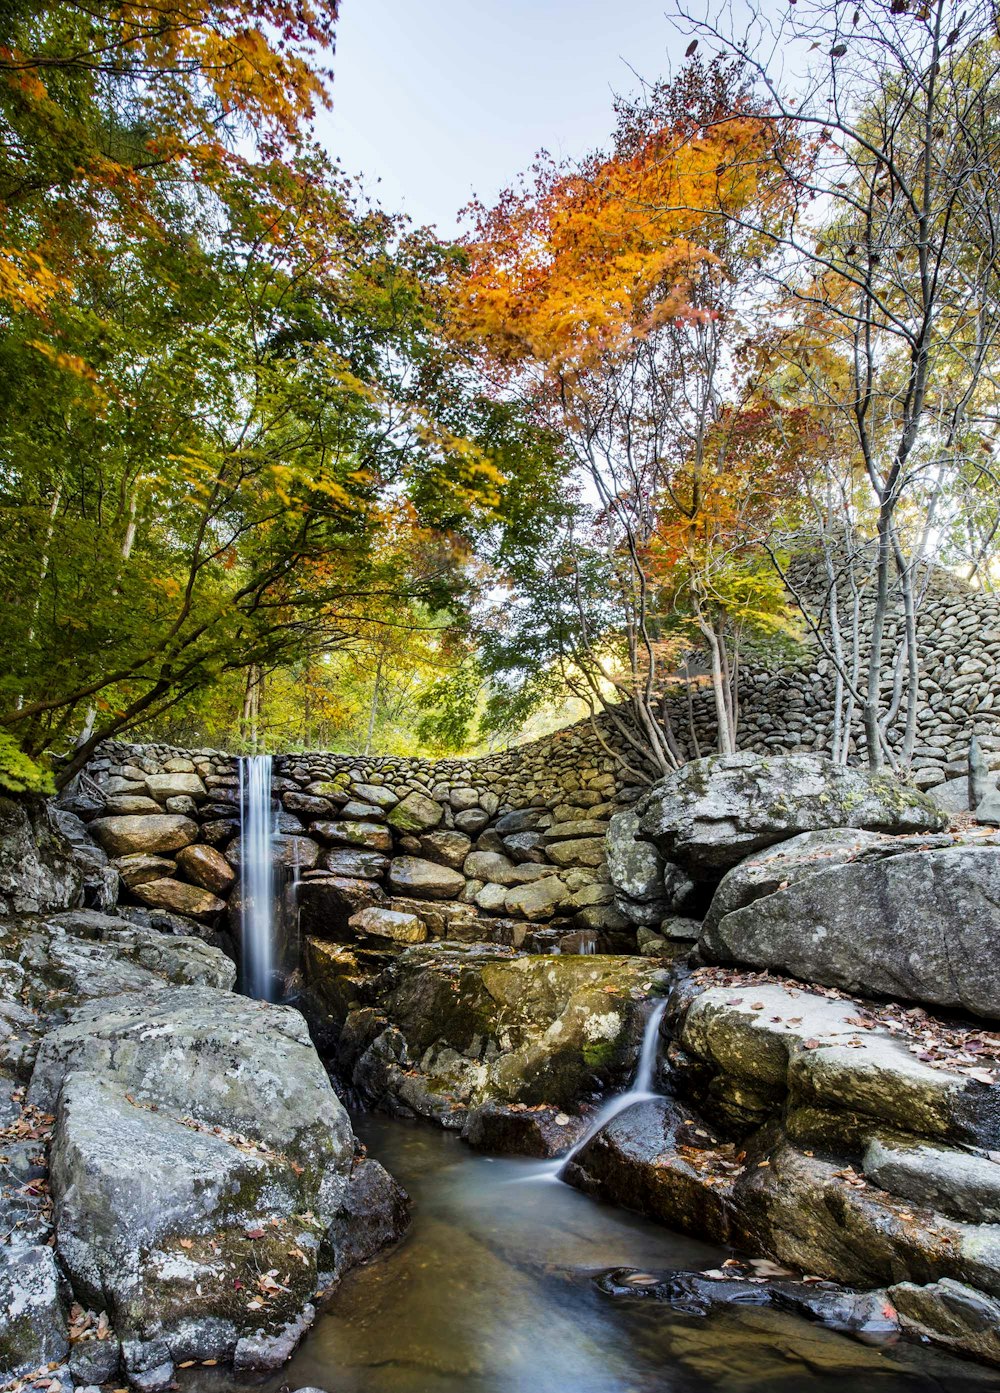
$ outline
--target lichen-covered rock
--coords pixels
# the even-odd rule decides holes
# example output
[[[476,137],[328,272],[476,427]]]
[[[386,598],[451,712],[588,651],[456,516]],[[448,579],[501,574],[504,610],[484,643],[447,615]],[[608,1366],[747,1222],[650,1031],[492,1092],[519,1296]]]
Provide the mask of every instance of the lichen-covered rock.
[[[569,892],[563,881],[557,876],[547,875],[532,882],[507,890],[504,896],[503,905],[508,914],[533,922],[551,918],[568,898]]]
[[[310,830],[324,841],[338,846],[357,847],[370,851],[382,853],[391,853],[393,846],[392,834],[389,829],[372,822],[343,820],[327,820],[312,822]]]
[[[416,915],[376,906],[359,910],[349,921],[349,927],[361,936],[371,936],[405,944],[423,943],[428,937],[426,923]]]
[[[708,924],[700,941],[701,951],[713,961],[741,963],[783,972],[817,984],[904,998],[938,1006],[960,1007],[982,1016],[1000,1020],[1000,960],[995,949],[1000,915],[1000,845],[957,845],[822,868]]]
[[[606,842],[607,865],[612,882],[619,891],[630,899],[641,902],[660,902],[664,900],[663,876],[664,872],[664,858],[652,842],[641,837],[639,815],[634,808],[615,814],[610,821]]]
[[[50,1246],[33,1246],[4,1249],[4,1259],[0,1264],[0,1378],[6,1383],[26,1374],[45,1370],[47,1366],[62,1364],[69,1352],[67,1317],[69,1293]]]
[[[444,809],[441,804],[416,791],[412,791],[389,811],[387,820],[391,826],[403,833],[420,833],[433,830],[440,824],[444,816]]]
[[[420,852],[424,859],[437,862],[456,870],[460,870],[471,849],[471,838],[462,831],[442,829],[424,834],[419,840]]]
[[[41,798],[16,799],[0,796],[0,915],[40,912],[68,908],[81,904],[83,899],[83,876],[73,854],[72,847],[52,824],[47,806]]]
[[[634,808],[639,835],[697,879],[713,879],[748,855],[803,832],[836,827],[859,828],[896,834],[940,831],[946,824],[946,815],[926,796],[890,777],[834,763],[818,755],[761,756],[749,752],[693,760],[652,787]]]

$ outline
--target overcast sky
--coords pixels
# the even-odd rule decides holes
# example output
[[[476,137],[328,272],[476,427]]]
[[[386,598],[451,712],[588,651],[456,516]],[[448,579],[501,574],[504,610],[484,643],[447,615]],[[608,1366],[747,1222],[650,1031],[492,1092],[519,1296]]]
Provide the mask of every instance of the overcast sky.
[[[688,39],[666,20],[664,0],[342,0],[335,65],[334,110],[320,120],[321,137],[350,173],[364,172],[383,206],[435,225],[444,235],[455,231],[457,211],[476,193],[488,200],[528,165],[541,146],[555,155],[578,154],[605,140],[612,126],[612,92],[633,90],[637,84],[629,65],[648,79],[663,75],[681,58]]]

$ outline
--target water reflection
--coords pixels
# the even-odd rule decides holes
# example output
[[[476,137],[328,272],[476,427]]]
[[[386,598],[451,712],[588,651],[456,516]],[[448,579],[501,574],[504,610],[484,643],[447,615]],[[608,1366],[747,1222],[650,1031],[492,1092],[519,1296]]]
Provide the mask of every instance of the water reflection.
[[[695,1393],[816,1393],[839,1386],[846,1393],[963,1393],[998,1388],[995,1374],[915,1346],[867,1346],[782,1313],[745,1307],[707,1318],[679,1315],[653,1303],[616,1303],[595,1290],[591,1274],[617,1264],[653,1269],[715,1266],[721,1251],[594,1201],[561,1184],[511,1186],[533,1163],[476,1156],[455,1138],[424,1125],[360,1117],[355,1126],[370,1148],[407,1186],[414,1200],[414,1225],[401,1247],[349,1276],[292,1362],[261,1390],[317,1386],[333,1393]],[[204,1372],[183,1387],[219,1393],[228,1382]]]

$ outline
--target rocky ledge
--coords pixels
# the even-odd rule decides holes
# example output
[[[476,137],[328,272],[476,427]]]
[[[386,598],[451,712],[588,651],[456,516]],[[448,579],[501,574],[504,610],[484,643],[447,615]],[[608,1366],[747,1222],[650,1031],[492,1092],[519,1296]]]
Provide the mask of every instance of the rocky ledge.
[[[406,1198],[380,1165],[364,1156],[297,1010],[257,1003],[232,993],[236,966],[219,949],[192,936],[175,936],[112,913],[80,908],[84,875],[42,807],[0,800],[9,848],[23,843],[22,884],[13,852],[3,862],[7,915],[0,920],[0,1137],[7,1179],[0,1192],[3,1238],[0,1272],[0,1379],[28,1381],[41,1374],[50,1390],[123,1381],[148,1392],[170,1386],[176,1366],[194,1360],[231,1361],[238,1370],[270,1369],[284,1362],[315,1315],[315,1301],[349,1268],[398,1235],[405,1223]]]

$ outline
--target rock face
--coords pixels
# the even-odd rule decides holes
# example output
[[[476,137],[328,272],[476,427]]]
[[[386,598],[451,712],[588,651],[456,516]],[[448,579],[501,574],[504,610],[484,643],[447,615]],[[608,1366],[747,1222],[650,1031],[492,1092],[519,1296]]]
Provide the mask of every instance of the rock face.
[[[17,914],[69,908],[82,903],[84,878],[74,858],[71,847],[52,824],[47,807],[41,799],[13,799],[0,797],[0,914]]]
[[[767,968],[825,985],[894,996],[945,1007],[961,1007],[977,1015],[1000,1020],[1000,960],[995,949],[1000,922],[1000,846],[953,846],[837,865],[814,864],[812,872],[784,882],[743,907],[711,916],[699,945],[709,959]]]
[[[771,758],[747,753],[694,760],[652,787],[635,807],[637,834],[698,880],[711,880],[748,855],[801,833],[837,827],[856,828],[890,833],[931,832],[944,828],[946,816],[928,797],[889,778],[838,765],[816,755],[790,755]]]

